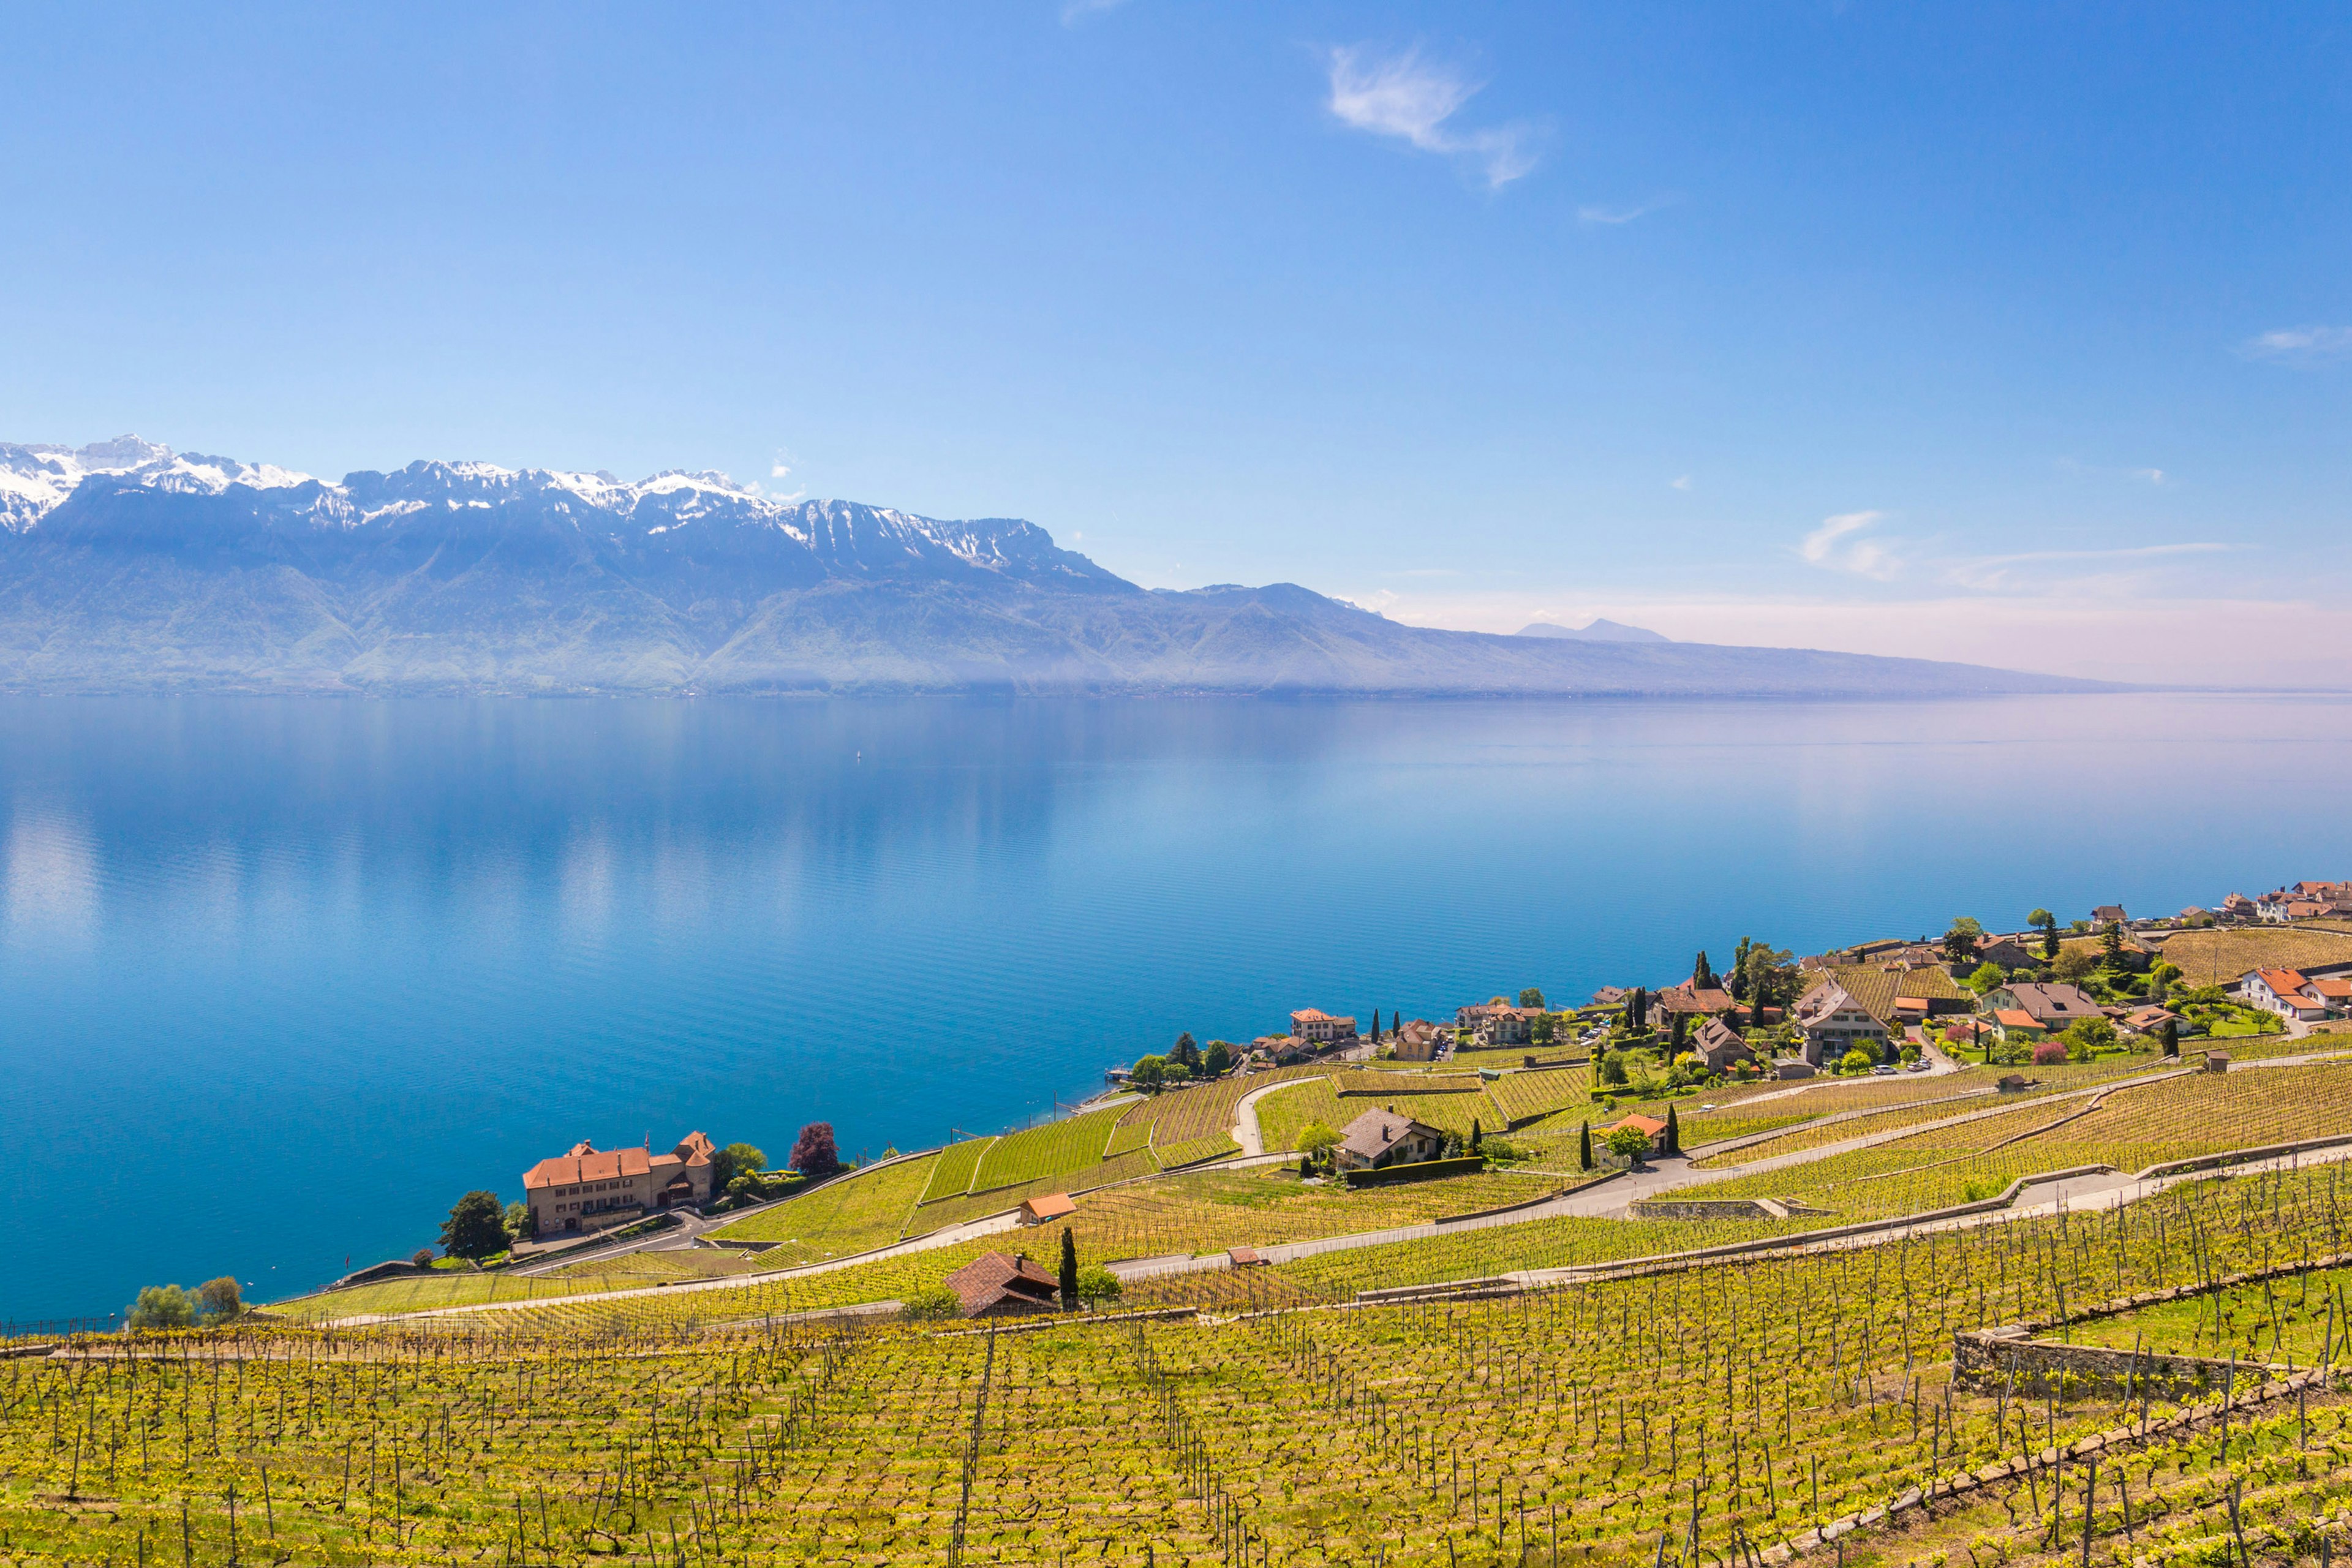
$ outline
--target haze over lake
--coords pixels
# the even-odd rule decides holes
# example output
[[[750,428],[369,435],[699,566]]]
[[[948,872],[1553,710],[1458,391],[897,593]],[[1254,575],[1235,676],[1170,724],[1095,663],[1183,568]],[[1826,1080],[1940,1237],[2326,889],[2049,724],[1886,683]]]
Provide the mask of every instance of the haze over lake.
[[[232,1272],[268,1299],[427,1243],[457,1193],[483,1185],[517,1197],[525,1166],[579,1140],[667,1145],[692,1127],[784,1154],[803,1121],[832,1120],[848,1153],[1004,1128],[1100,1087],[1100,1070],[1174,1039],[1266,1034],[1296,1005],[1432,1016],[1526,984],[1576,1000],[1603,984],[1672,981],[1749,934],[1802,952],[1865,936],[1936,931],[1957,912],[2011,927],[2039,903],[2072,917],[2105,901],[2154,912],[2347,870],[2352,700],[2105,695],[1939,703],[1041,701],[623,701],[0,699],[0,1159],[47,1176],[1,1219],[0,1318],[107,1313],[147,1283]]]

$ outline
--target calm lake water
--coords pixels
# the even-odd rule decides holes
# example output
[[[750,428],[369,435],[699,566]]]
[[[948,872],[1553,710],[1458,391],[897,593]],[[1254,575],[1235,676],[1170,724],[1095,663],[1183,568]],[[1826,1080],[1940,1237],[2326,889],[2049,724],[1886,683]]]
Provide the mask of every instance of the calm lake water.
[[[233,1273],[269,1298],[429,1242],[453,1197],[476,1185],[519,1196],[520,1171],[576,1140],[665,1146],[693,1127],[783,1156],[802,1121],[832,1120],[848,1152],[1021,1123],[1099,1087],[1101,1068],[1192,1034],[1243,1038],[1279,1028],[1294,1005],[1430,1016],[1530,984],[1555,998],[1682,977],[1699,947],[1722,963],[1743,933],[1805,952],[1868,935],[1930,932],[1961,911],[2008,926],[2038,903],[2072,916],[2106,900],[2158,911],[2352,868],[2352,705],[2340,699],[2126,697],[1929,704],[448,701],[0,699],[0,1167],[20,1172],[19,1196],[0,1214],[0,1318],[109,1312],[147,1283]]]

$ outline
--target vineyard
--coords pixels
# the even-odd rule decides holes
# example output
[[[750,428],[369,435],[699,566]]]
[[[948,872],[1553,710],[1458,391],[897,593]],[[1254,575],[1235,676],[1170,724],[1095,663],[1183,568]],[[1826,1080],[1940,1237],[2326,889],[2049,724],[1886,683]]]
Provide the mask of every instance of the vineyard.
[[[2256,1389],[2258,1359],[2345,1357],[2341,1275],[2322,1268],[2207,1290],[2205,1283],[2347,1246],[2338,1166],[2183,1184],[2113,1211],[1714,1263],[1647,1265],[1500,1299],[1437,1298],[1365,1306],[1301,1266],[1156,1281],[1137,1295],[1206,1314],[939,1330],[878,1319],[787,1321],[782,1284],[688,1295],[649,1290],[624,1315],[600,1302],[350,1332],[287,1326],[77,1342],[61,1353],[0,1362],[0,1548],[13,1563],[639,1563],[669,1565],[847,1563],[1388,1564],[1457,1568],[1553,1561],[1685,1568],[1750,1560],[1828,1523],[1904,1502],[1895,1524],[1846,1538],[1857,1562],[2158,1562],[2285,1561],[2352,1545],[2343,1503],[2352,1457],[2346,1404],[2323,1387],[2295,1396]],[[2231,1345],[2251,1370],[2230,1408],[2091,1385],[2048,1395],[1952,1377],[1954,1333],[2013,1321],[2076,1338],[2163,1334],[2099,1304],[2168,1286],[2197,1292],[2167,1307],[2184,1343]],[[1196,1189],[1181,1214],[1274,1215],[1325,1195],[1239,1171],[1173,1178]],[[1166,1236],[1138,1197],[1122,1223]]]

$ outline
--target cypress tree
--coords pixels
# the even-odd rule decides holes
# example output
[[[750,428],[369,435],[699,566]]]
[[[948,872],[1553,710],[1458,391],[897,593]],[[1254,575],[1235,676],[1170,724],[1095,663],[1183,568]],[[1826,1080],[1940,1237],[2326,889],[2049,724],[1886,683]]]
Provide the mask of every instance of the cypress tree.
[[[2168,1019],[2163,1027],[2163,1053],[2167,1058],[2178,1058],[2179,1054],[2177,1019]]]
[[[1700,950],[1696,955],[1692,979],[1693,989],[1716,989],[1716,979],[1705,950]]]
[[[1580,1169],[1586,1171],[1592,1169],[1593,1160],[1591,1123],[1587,1121],[1580,1125]]]
[[[1483,1136],[1480,1120],[1474,1116],[1473,1128],[1468,1145],[1469,1152],[1475,1154],[1479,1152]]]
[[[1680,1154],[1678,1121],[1675,1107],[1670,1102],[1664,1132],[1664,1152],[1671,1154]]]
[[[1061,1250],[1059,1270],[1059,1291],[1064,1310],[1074,1310],[1077,1304],[1078,1261],[1076,1243],[1071,1230],[1066,1226],[1061,1230]]]
[[[1685,1044],[1687,1025],[1687,1015],[1678,1012],[1671,1016],[1671,1049],[1679,1053]]]

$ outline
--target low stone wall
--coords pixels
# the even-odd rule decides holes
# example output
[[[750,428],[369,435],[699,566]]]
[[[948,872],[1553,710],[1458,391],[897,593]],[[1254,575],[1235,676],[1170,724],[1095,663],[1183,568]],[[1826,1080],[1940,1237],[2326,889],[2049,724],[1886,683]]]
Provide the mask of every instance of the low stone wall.
[[[1340,1173],[1345,1184],[1350,1188],[1383,1185],[1454,1176],[1484,1170],[1486,1163],[1484,1157],[1473,1155],[1451,1159],[1439,1159],[1377,1168],[1347,1170]]]
[[[2173,1355],[2032,1339],[2022,1328],[2011,1327],[1958,1333],[1954,1340],[1954,1377],[1962,1385],[1985,1389],[2002,1387],[2042,1396],[2061,1390],[2073,1394],[2091,1390],[2117,1394],[2135,1393],[2144,1388],[2171,1396],[2185,1392],[2227,1391],[2263,1381],[2276,1369],[2264,1363]]]
[[[1629,1205],[1629,1213],[1633,1218],[1682,1221],[1748,1220],[1788,1217],[1789,1208],[1770,1199],[1744,1199],[1687,1200],[1642,1200]]]

